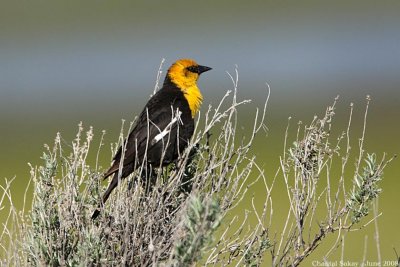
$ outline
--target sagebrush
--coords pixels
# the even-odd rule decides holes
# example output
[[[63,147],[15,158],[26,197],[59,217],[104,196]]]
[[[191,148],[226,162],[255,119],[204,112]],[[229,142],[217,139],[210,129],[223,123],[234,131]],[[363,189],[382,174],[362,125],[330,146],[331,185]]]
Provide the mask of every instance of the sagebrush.
[[[269,92],[264,107],[254,112],[253,125],[246,138],[239,137],[238,110],[250,100],[237,101],[238,80],[236,71],[236,77],[231,77],[234,89],[227,92],[217,107],[209,107],[204,115],[199,116],[197,125],[204,125],[197,128],[189,145],[178,161],[166,167],[155,170],[150,178],[141,167],[122,182],[105,206],[97,220],[90,220],[91,214],[98,204],[105,185],[101,182],[104,169],[97,160],[93,166],[88,164],[87,155],[103,153],[104,147],[103,134],[95,140],[93,128],[85,130],[82,124],[70,146],[66,145],[58,133],[53,146],[47,146],[43,156],[43,165],[31,168],[31,185],[34,191],[32,205],[21,211],[14,208],[11,192],[12,181],[7,181],[0,199],[3,214],[7,215],[7,222],[1,234],[1,242],[2,265],[27,266],[152,266],[234,265],[259,266],[263,264],[274,266],[297,266],[314,251],[327,235],[337,234],[337,241],[321,260],[327,260],[341,241],[342,234],[359,225],[371,210],[371,204],[381,192],[379,182],[383,176],[383,170],[391,160],[384,157],[378,162],[376,155],[365,153],[363,145],[365,127],[359,143],[358,151],[353,162],[350,146],[350,129],[353,106],[351,106],[349,124],[339,137],[331,137],[336,100],[321,118],[316,117],[306,126],[299,124],[295,141],[288,140],[289,126],[286,132],[285,149],[274,177],[267,177],[252,152],[255,137],[265,130],[265,118]],[[269,231],[274,221],[271,193],[278,181],[285,182],[289,203],[286,220],[279,233]],[[255,186],[263,186],[265,194],[251,196],[247,193]],[[335,159],[341,160],[339,177],[332,177]],[[239,205],[243,200],[250,197],[252,206],[243,211]],[[347,172],[349,162],[354,163],[357,168],[350,179]],[[113,152],[124,140],[124,126],[120,138],[112,147]],[[315,217],[316,209],[325,206],[326,214]],[[344,180],[351,179],[355,182],[353,188],[346,188]],[[249,217],[256,218],[256,225],[248,225]],[[340,181],[336,187],[330,186],[332,178]],[[264,203],[262,210],[256,208],[255,202]],[[10,208],[4,209],[6,200],[11,202]],[[378,213],[369,220],[377,220]],[[147,183],[153,180],[150,190]]]

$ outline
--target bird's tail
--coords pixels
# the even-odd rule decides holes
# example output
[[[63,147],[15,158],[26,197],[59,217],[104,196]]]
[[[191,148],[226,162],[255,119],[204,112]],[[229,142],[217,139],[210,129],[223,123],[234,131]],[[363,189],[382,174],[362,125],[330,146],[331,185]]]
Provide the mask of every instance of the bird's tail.
[[[102,198],[102,200],[98,207],[94,212],[91,218],[94,219],[95,219],[99,216],[100,212],[101,207],[102,208],[109,197],[112,191],[117,187],[119,180],[118,176],[118,172],[115,172],[112,180]]]

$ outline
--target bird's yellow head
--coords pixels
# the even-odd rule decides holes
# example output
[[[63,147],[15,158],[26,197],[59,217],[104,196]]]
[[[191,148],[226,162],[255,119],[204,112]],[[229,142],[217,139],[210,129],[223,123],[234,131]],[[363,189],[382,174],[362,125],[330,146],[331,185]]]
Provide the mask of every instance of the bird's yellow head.
[[[173,64],[169,69],[167,75],[171,82],[175,84],[183,93],[189,104],[192,114],[193,118],[200,108],[203,99],[200,91],[196,83],[201,73],[205,72],[212,69],[210,67],[202,66],[198,64],[193,60],[189,59],[180,59]]]

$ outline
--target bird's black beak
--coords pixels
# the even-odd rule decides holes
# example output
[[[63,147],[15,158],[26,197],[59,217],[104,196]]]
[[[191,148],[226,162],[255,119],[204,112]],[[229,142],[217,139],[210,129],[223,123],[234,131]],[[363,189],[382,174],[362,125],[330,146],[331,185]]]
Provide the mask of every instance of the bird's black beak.
[[[206,66],[198,65],[198,74],[200,74],[207,71],[211,70],[212,68]]]

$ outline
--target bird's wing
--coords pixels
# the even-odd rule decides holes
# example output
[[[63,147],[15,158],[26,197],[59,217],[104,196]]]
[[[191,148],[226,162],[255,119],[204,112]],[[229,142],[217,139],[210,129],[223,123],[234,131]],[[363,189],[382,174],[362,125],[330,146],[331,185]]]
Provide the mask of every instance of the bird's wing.
[[[163,139],[176,134],[178,122],[180,124],[178,107],[182,106],[181,100],[175,99],[167,105],[164,101],[163,105],[157,101],[152,101],[152,98],[141,113],[135,126],[122,146],[118,150],[114,157],[114,161],[112,166],[104,175],[105,178],[115,172],[118,171],[122,154],[122,147],[125,147],[124,160],[123,166],[125,166],[135,162],[135,160],[142,161],[146,151],[148,152],[155,143],[159,142]]]
[[[155,110],[146,112],[146,116],[136,128],[132,135],[128,138],[128,142],[126,147],[124,165],[130,164],[137,159],[142,160],[145,155],[146,151],[149,152],[153,148],[155,144],[159,142],[163,139],[170,136],[176,132],[176,127],[179,123],[179,110],[174,110],[174,106],[170,106]]]

